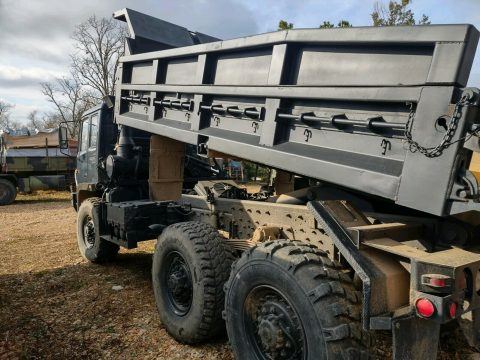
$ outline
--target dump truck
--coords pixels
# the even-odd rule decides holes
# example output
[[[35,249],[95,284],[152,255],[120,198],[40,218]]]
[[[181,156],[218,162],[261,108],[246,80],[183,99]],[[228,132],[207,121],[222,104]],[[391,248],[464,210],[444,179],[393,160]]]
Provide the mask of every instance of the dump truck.
[[[41,131],[35,134],[16,135],[5,132],[0,132],[0,206],[11,204],[15,199],[18,191],[28,193],[39,190],[67,190],[74,182],[73,174],[75,170],[75,152],[76,144],[75,140],[69,140],[64,152],[59,147],[57,131]]]
[[[126,8],[115,13],[113,17],[128,24],[129,34],[116,76],[115,101],[103,103],[96,114],[87,114],[81,128],[79,158],[88,157],[78,168],[76,194],[78,247],[85,258],[94,263],[113,260],[120,247],[135,248],[140,241],[158,238],[153,256],[152,277],[155,300],[163,326],[177,341],[190,344],[206,341],[226,329],[232,349],[238,359],[325,359],[378,357],[376,335],[391,332],[393,359],[436,359],[441,326],[459,323],[471,346],[478,346],[480,317],[480,206],[479,179],[480,89],[466,87],[480,33],[471,25],[450,25],[286,30],[223,41]],[[190,191],[184,191],[185,148],[191,146],[202,158],[250,161],[273,170],[272,192],[247,192],[228,180],[200,180]],[[114,114],[100,127],[97,121],[108,108]],[[65,143],[65,131],[60,131],[61,143]]]

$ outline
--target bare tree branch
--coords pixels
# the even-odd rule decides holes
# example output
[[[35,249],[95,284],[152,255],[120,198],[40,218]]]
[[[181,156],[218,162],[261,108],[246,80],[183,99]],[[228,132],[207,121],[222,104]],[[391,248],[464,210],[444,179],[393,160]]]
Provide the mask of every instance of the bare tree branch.
[[[85,22],[78,25],[72,36],[74,43],[74,51],[71,55],[71,77],[56,78],[55,81],[42,83],[42,93],[53,106],[55,111],[44,115],[42,119],[35,120],[45,128],[57,126],[61,122],[67,122],[70,134],[73,138],[77,134],[83,114],[88,108],[93,106],[104,96],[114,94],[115,74],[119,57],[123,54],[126,31],[125,27],[113,19],[99,18],[92,16]]]
[[[117,66],[119,57],[123,54],[126,31],[125,27],[113,19],[99,18],[92,16],[85,22],[77,26],[72,37],[75,41],[75,51],[71,56],[73,76],[83,85],[91,88],[97,98],[113,94],[115,82],[115,73]]]
[[[86,91],[82,87],[76,78],[58,78],[53,82],[49,82],[41,83],[43,96],[44,94],[47,99],[55,107],[55,112],[50,114],[43,122],[50,127],[57,125],[61,122],[67,122],[70,134],[73,138],[77,133],[84,112],[95,104],[95,99]]]
[[[35,109],[36,110],[33,110],[28,114],[27,119],[29,120],[28,125],[30,128],[35,129],[41,130],[43,129],[43,125],[41,120],[39,117],[39,111]]]
[[[6,129],[18,125],[16,122],[12,122],[10,118],[10,113],[11,111],[14,107],[14,105],[0,99],[0,129]]]

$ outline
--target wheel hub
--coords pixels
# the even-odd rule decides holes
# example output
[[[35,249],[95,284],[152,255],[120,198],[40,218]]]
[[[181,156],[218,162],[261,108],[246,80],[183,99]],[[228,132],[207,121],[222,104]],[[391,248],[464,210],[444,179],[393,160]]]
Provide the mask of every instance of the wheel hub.
[[[171,256],[171,262],[167,274],[166,280],[169,296],[172,304],[178,314],[183,315],[187,313],[191,304],[193,294],[192,283],[189,270],[183,258],[178,254],[176,253]]]
[[[86,221],[83,228],[84,232],[84,241],[87,248],[91,248],[94,246],[95,242],[95,229],[93,221],[94,220],[89,217]]]
[[[176,263],[172,265],[171,271],[168,280],[168,285],[172,292],[173,297],[179,302],[184,303],[188,301],[191,295],[190,286],[187,273],[185,267],[180,264],[176,260]]]
[[[283,348],[285,345],[285,334],[282,329],[279,325],[279,317],[271,314],[265,317],[261,316],[257,321],[259,322],[258,329],[258,336],[260,337],[263,347],[270,352],[275,352],[277,348]]]
[[[304,342],[303,329],[299,319],[294,310],[280,293],[272,289],[255,291],[249,294],[249,305],[254,307],[253,319],[250,320],[247,326],[250,328],[251,334],[259,352],[260,358],[267,359],[280,359],[291,360],[302,359],[304,351]]]

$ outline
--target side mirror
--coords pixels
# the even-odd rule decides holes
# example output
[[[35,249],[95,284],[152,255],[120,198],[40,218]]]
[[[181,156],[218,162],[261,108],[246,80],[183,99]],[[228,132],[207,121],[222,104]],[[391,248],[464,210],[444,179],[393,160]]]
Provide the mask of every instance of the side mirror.
[[[60,124],[58,133],[59,147],[61,150],[65,150],[69,149],[68,136],[68,132],[67,125],[65,124]]]

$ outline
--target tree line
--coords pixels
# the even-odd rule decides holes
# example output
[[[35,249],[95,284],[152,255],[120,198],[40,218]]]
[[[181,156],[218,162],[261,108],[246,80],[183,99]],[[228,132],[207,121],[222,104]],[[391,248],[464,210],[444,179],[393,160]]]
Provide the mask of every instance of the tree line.
[[[52,110],[47,112],[33,111],[28,115],[28,127],[41,130],[57,128],[60,122],[68,122],[71,136],[76,136],[83,113],[88,109],[96,105],[103,97],[114,93],[115,77],[119,57],[123,54],[123,48],[127,31],[124,24],[111,18],[98,18],[93,16],[76,27],[71,37],[73,41],[74,49],[70,57],[70,65],[68,75],[40,84],[42,93],[52,106]],[[423,14],[418,21],[410,7],[412,0],[391,0],[386,4],[377,2],[371,14],[372,26],[422,25],[430,23],[429,17]],[[21,124],[13,122],[10,117],[11,112],[15,106],[0,99],[0,129],[17,127]],[[335,24],[329,21],[323,21],[318,28],[350,27],[354,26],[347,20],[342,20]],[[278,30],[294,29],[294,24],[285,20],[279,20]]]
[[[431,23],[428,16],[427,17],[424,13],[419,20],[415,20],[415,15],[409,7],[413,1],[411,0],[392,1],[386,5],[380,2],[376,2],[372,13],[370,14],[373,26],[391,26],[426,25]],[[335,25],[329,21],[323,21],[323,23],[319,25],[319,28],[335,28],[333,27],[346,28],[354,26],[347,20],[342,19]],[[283,19],[279,21],[278,30],[288,30],[294,28],[294,24]]]

